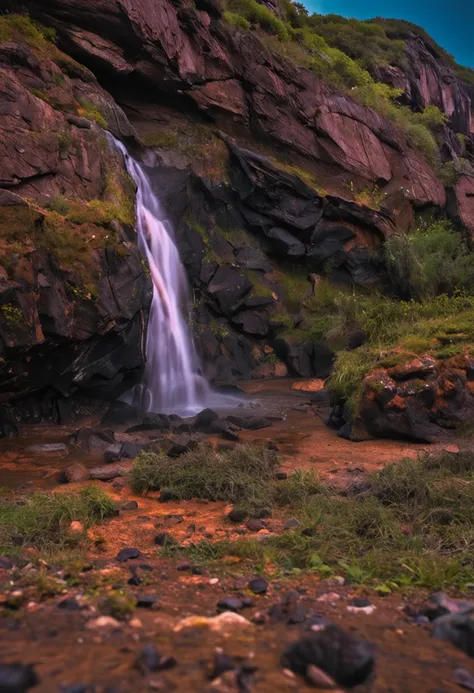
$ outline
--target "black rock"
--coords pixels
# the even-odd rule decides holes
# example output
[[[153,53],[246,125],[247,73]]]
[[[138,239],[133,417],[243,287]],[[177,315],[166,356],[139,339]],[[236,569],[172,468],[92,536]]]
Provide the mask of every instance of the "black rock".
[[[460,613],[449,613],[436,619],[433,625],[433,637],[449,641],[468,655],[474,658],[474,608]]]
[[[109,463],[121,460],[122,443],[115,443],[109,446],[104,452],[103,457],[105,463]]]
[[[134,572],[130,578],[129,577],[128,583],[129,585],[136,586],[140,585],[142,581],[140,577],[137,572]]]
[[[248,430],[256,430],[270,426],[271,426],[271,421],[265,418],[266,417],[252,416],[240,417],[231,415],[226,418],[231,423],[241,428]]]
[[[192,566],[191,569],[191,573],[195,575],[202,575],[205,573],[204,568],[203,568],[200,566]]]
[[[198,413],[195,418],[194,425],[195,429],[207,429],[214,420],[218,420],[219,416],[214,410],[207,408]]]
[[[141,594],[136,597],[136,606],[142,608],[150,608],[157,603],[157,598],[155,595],[151,595]]]
[[[179,571],[186,571],[191,570],[191,564],[188,562],[184,562],[177,565],[176,568]]]
[[[228,515],[229,520],[234,523],[243,523],[246,518],[246,514],[244,511],[237,509],[233,509]]]
[[[324,630],[307,635],[287,648],[282,658],[283,666],[304,677],[308,665],[312,664],[321,669],[335,680],[340,686],[353,687],[363,683],[373,674],[375,666],[375,648],[371,643],[345,632],[337,626],[330,625]]]
[[[177,494],[171,490],[167,489],[164,489],[160,491],[159,502],[165,503],[166,502],[175,501],[179,500],[179,498],[178,494]]]
[[[39,679],[32,665],[25,665],[18,663],[0,664],[0,693],[24,693],[35,686],[39,683]]]
[[[155,672],[174,667],[178,663],[174,657],[168,657],[160,655],[160,654],[154,645],[150,644],[143,647],[137,660],[136,665],[144,674],[151,672]]]
[[[183,455],[190,450],[187,446],[179,444],[180,443],[172,443],[169,448],[167,452],[167,455],[171,458],[175,458],[179,457]]]
[[[177,514],[169,514],[164,516],[164,520],[167,521],[173,521],[177,524],[181,523],[185,520],[184,519],[181,515]]]
[[[142,553],[136,548],[129,547],[131,548],[125,548],[120,551],[116,556],[116,560],[122,562],[129,560],[138,558]]]
[[[297,624],[304,623],[307,617],[308,609],[301,604],[297,604],[288,612],[288,624],[292,625]]]
[[[290,518],[292,519],[287,520],[283,528],[284,529],[294,529],[300,526],[300,522],[294,518]]]
[[[139,413],[137,409],[124,402],[117,401],[112,404],[102,420],[102,424],[111,425],[122,425],[131,423],[139,418]]]
[[[154,543],[159,546],[165,547],[168,546],[176,546],[177,544],[176,540],[167,532],[163,532],[156,535],[154,539]]]
[[[366,598],[356,598],[349,600],[348,604],[351,606],[358,608],[362,608],[366,607],[371,606],[371,602]]]
[[[80,611],[82,608],[78,602],[73,598],[66,598],[57,604],[57,608],[64,610],[71,611]]]
[[[140,452],[143,447],[131,441],[126,441],[122,444],[121,453],[121,459],[134,459]]]
[[[288,474],[285,472],[278,472],[275,474],[275,478],[278,480],[284,480],[288,478]]]
[[[14,566],[13,562],[8,558],[4,556],[0,556],[0,569],[9,570],[13,568]]]
[[[259,519],[255,518],[251,518],[247,521],[246,526],[248,530],[253,532],[257,532],[264,528],[265,526],[263,522]]]
[[[268,583],[262,578],[258,577],[251,580],[248,584],[248,589],[255,594],[265,594],[268,589]]]
[[[236,597],[228,597],[218,602],[217,607],[219,611],[230,611],[237,612],[241,610],[245,606],[243,601]]]
[[[213,669],[210,675],[210,679],[213,680],[220,676],[225,672],[234,670],[237,668],[233,662],[233,658],[223,653],[217,653],[215,656]]]

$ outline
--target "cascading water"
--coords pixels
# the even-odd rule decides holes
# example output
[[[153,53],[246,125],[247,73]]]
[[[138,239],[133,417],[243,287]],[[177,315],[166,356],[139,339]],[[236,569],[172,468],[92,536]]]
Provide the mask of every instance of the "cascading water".
[[[146,346],[146,365],[143,385],[136,387],[129,397],[133,404],[141,406],[145,411],[190,416],[207,407],[227,408],[238,405],[239,400],[214,392],[200,372],[200,365],[189,327],[183,315],[183,308],[189,304],[188,282],[173,237],[173,233],[169,223],[163,216],[159,201],[152,190],[149,179],[142,165],[132,158],[122,143],[109,135],[111,143],[122,152],[128,172],[137,186],[136,208],[139,251],[147,257],[153,284],[153,296],[148,326]]]

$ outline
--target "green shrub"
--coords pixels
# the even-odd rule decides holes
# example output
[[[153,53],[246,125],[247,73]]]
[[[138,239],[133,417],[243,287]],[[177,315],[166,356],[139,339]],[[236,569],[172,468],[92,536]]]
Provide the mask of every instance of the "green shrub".
[[[289,27],[282,21],[269,9],[254,0],[227,0],[226,5],[226,9],[232,14],[241,16],[250,23],[257,24],[263,30],[275,35],[282,41],[288,41],[290,38]]]
[[[94,121],[101,127],[105,129],[108,127],[108,123],[104,117],[101,113],[98,106],[87,100],[82,98],[77,100],[80,106],[79,113],[84,118]]]
[[[238,14],[231,12],[224,12],[223,17],[224,21],[229,24],[240,28],[246,30],[250,29],[250,24],[248,20],[244,17]]]
[[[393,283],[403,294],[420,299],[432,298],[442,293],[451,294],[457,290],[474,291],[474,257],[469,251],[460,233],[454,229],[449,222],[440,221],[425,225],[421,225],[411,234],[394,234],[385,242],[385,256]]]

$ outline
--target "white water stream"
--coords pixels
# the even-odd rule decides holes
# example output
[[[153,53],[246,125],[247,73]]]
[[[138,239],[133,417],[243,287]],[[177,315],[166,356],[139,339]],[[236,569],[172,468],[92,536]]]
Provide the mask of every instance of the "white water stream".
[[[189,307],[189,292],[187,278],[174,241],[172,228],[165,218],[158,199],[152,189],[146,172],[140,163],[132,158],[122,143],[109,135],[110,140],[123,154],[126,166],[137,187],[136,205],[138,244],[141,252],[147,258],[153,283],[153,296],[146,339],[146,364],[143,385],[137,387],[127,396],[130,403],[141,406],[143,411],[191,416],[207,407],[226,408],[238,406],[240,400],[214,392],[201,374],[200,363],[194,345],[189,323],[190,314],[185,317],[184,311]]]

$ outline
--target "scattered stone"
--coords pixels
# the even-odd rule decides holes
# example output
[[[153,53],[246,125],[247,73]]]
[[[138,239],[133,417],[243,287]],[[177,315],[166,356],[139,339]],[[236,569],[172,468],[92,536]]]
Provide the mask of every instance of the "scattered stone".
[[[213,421],[218,420],[219,416],[216,412],[209,408],[206,408],[196,415],[194,425],[196,429],[206,429],[210,426]]]
[[[95,693],[96,690],[94,686],[87,684],[73,684],[69,686],[61,686],[59,693]]]
[[[70,436],[70,443],[75,446],[80,448],[89,454],[99,452],[104,452],[109,446],[115,442],[115,436],[112,431],[100,430],[96,430],[90,427],[83,427]]]
[[[474,658],[474,608],[463,612],[453,613],[449,613],[436,619],[433,625],[433,637],[449,641],[468,655]]]
[[[75,598],[66,598],[57,604],[57,608],[64,610],[71,611],[78,611],[82,610],[82,608]]]
[[[307,617],[307,608],[300,604],[296,604],[289,612],[287,621],[289,625],[294,625],[304,623]]]
[[[246,517],[246,513],[244,511],[237,509],[233,509],[228,515],[229,520],[234,523],[240,523],[244,522]]]
[[[125,501],[119,504],[119,508],[120,510],[125,511],[135,510],[139,508],[137,501],[131,500],[129,501]]]
[[[176,566],[176,569],[179,571],[187,571],[191,570],[191,563],[187,562],[182,562]]]
[[[121,460],[122,443],[114,443],[107,448],[104,452],[103,458],[105,463],[109,463]]]
[[[127,473],[129,469],[130,463],[115,463],[113,464],[108,464],[104,466],[100,466],[92,468],[89,471],[90,478],[98,480],[106,481],[114,479]],[[129,466],[125,466],[128,464]]]
[[[103,615],[95,619],[90,620],[87,622],[85,627],[90,630],[96,630],[104,628],[121,628],[121,623],[111,616],[107,616]]]
[[[244,417],[230,416],[226,418],[229,422],[240,428],[247,430],[256,430],[271,426],[271,421],[263,416],[256,416]]]
[[[141,628],[143,625],[140,619],[138,618],[134,618],[130,620],[129,625],[133,628]]]
[[[64,471],[64,476],[67,483],[74,483],[89,480],[90,476],[89,470],[82,464],[77,462],[68,466]]]
[[[265,528],[265,526],[263,522],[259,519],[254,518],[250,518],[247,522],[246,525],[247,529],[252,532],[258,532],[263,529]]]
[[[141,594],[136,597],[136,606],[142,608],[150,608],[154,606],[157,602],[157,596],[149,594]]]
[[[164,516],[164,520],[167,522],[173,522],[174,524],[178,524],[183,523],[184,519],[181,515],[177,514],[169,514]]]
[[[142,553],[136,548],[131,547],[129,548],[125,548],[120,551],[116,556],[116,560],[120,562],[124,562],[129,560],[138,558]]]
[[[453,681],[458,685],[470,691],[474,691],[474,676],[467,670],[463,668],[456,668],[453,673]]]
[[[262,578],[258,577],[251,580],[248,584],[248,589],[257,595],[266,593],[268,589],[268,583]]]
[[[125,441],[122,445],[120,454],[122,459],[135,459],[140,452],[142,448],[142,446],[132,441]]]
[[[275,474],[275,478],[278,480],[285,480],[288,478],[288,474],[285,472],[278,472]]]
[[[318,602],[331,603],[339,600],[340,599],[340,595],[334,592],[331,592],[320,595],[317,599]]]
[[[327,674],[321,669],[312,664],[309,664],[306,669],[306,677],[309,683],[315,687],[320,689],[331,690],[337,687],[337,685],[333,678]]]
[[[76,521],[71,522],[69,529],[69,533],[72,535],[79,535],[83,534],[85,530],[84,526],[81,522],[76,520]]]
[[[170,490],[164,489],[166,490],[161,491],[160,493],[159,502],[163,503],[173,501],[177,501],[179,500],[179,496],[177,494]]]
[[[305,677],[309,665],[313,665],[331,677],[341,686],[353,687],[363,683],[372,675],[375,665],[375,648],[371,643],[345,632],[337,626],[332,624],[323,630],[309,634],[287,648],[282,658],[282,665]]]
[[[201,566],[192,566],[191,569],[191,573],[195,575],[204,575],[205,571],[204,570]]]
[[[367,615],[371,615],[376,609],[375,605],[370,604],[369,605],[360,607],[354,606],[350,606],[352,605],[347,606],[347,611],[348,611],[352,613],[363,613]]]
[[[25,665],[18,663],[0,664],[0,689],[1,693],[24,693],[38,684],[40,681],[32,665]]]
[[[344,577],[342,576],[334,576],[329,580],[329,584],[339,586],[344,586],[346,581]]]
[[[237,612],[241,610],[245,606],[243,601],[236,597],[228,597],[218,602],[217,607],[219,611],[228,611]]]
[[[232,611],[225,611],[217,616],[210,618],[198,616],[191,616],[182,620],[175,626],[174,631],[177,632],[190,628],[209,628],[212,632],[222,633],[229,632],[233,630],[239,630],[244,628],[253,627],[252,623],[242,616]]]
[[[294,529],[300,526],[300,522],[297,519],[293,518],[288,520],[285,524],[283,528],[284,530],[293,529]]]
[[[129,578],[128,583],[129,585],[136,586],[140,585],[143,582],[137,572],[133,572],[132,576]]]
[[[8,558],[4,556],[0,556],[0,569],[9,570],[13,568],[14,566],[13,562]]]
[[[177,542],[169,533],[165,532],[164,533],[160,533],[155,536],[154,541],[155,545],[164,547],[169,546],[176,546]]]
[[[174,667],[177,663],[177,660],[173,657],[162,656],[158,651],[154,645],[150,644],[143,647],[137,660],[136,665],[145,675],[151,672],[155,672]]]
[[[231,656],[219,652],[215,654],[214,665],[213,669],[210,675],[210,679],[213,680],[220,676],[227,671],[231,671],[236,669],[236,667]]]
[[[51,443],[47,444],[38,444],[26,447],[26,452],[34,453],[39,454],[44,454],[67,451],[67,446],[63,443]]]

